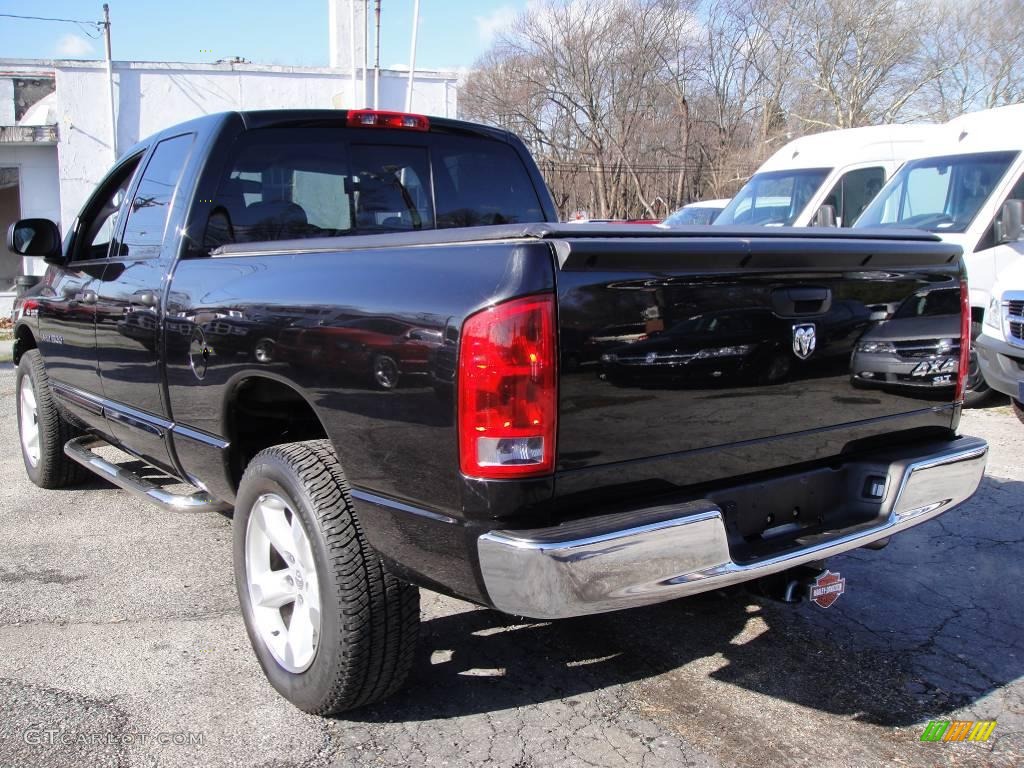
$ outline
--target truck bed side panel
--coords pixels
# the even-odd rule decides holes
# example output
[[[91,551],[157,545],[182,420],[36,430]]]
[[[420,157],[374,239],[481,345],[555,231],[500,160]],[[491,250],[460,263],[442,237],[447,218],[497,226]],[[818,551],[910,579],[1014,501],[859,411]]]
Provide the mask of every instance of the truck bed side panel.
[[[232,404],[237,387],[252,376],[274,379],[294,389],[312,406],[335,446],[359,507],[367,513],[365,523],[371,542],[404,563],[420,563],[424,573],[444,574],[450,589],[465,592],[476,582],[465,559],[462,490],[454,414],[453,379],[459,329],[466,316],[490,303],[522,295],[553,290],[551,247],[539,240],[472,244],[184,259],[177,264],[167,302],[166,366],[177,453],[186,472],[203,480],[220,498],[233,498],[231,470],[224,462],[225,444],[232,439],[230,418],[246,418]],[[401,372],[399,387],[387,390],[374,385],[373,360],[382,354],[396,361]],[[418,529],[419,517],[429,516],[424,532]],[[542,483],[550,497],[550,479]],[[455,567],[465,570],[464,574],[449,573]]]

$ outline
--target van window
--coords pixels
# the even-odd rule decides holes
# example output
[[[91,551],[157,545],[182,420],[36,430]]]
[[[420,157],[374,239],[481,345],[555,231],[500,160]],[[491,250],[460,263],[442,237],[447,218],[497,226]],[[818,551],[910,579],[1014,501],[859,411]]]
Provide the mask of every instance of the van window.
[[[908,162],[898,171],[856,222],[856,227],[887,226],[913,227],[936,232],[965,232],[985,202],[1006,174],[1018,153],[1006,151],[928,158]]]
[[[235,144],[225,176],[221,180],[203,239],[206,249],[230,243],[411,231],[492,224],[544,221],[543,209],[525,164],[513,147],[501,141],[472,136],[438,133],[408,135],[391,132],[312,126],[252,130],[243,134]]]
[[[832,170],[828,168],[820,168],[757,173],[749,180],[714,221],[713,225],[791,225],[820,187]]]
[[[885,170],[881,167],[870,167],[849,171],[842,176],[824,200],[822,205],[832,205],[837,215],[837,222],[840,227],[850,227],[867,205],[881,189],[885,180]]]

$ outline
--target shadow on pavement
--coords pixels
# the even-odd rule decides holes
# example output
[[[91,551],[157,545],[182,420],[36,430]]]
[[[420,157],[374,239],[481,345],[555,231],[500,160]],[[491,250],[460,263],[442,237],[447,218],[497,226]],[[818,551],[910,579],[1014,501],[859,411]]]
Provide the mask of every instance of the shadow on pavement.
[[[418,721],[496,711],[555,700],[673,672],[668,701],[687,702],[721,689],[713,680],[801,706],[878,725],[905,726],[971,704],[1024,674],[1024,633],[1016,623],[1024,614],[1024,599],[1016,589],[999,588],[1004,580],[1016,585],[1024,577],[1019,555],[1024,535],[1024,514],[1006,511],[1024,509],[1024,483],[986,479],[977,497],[964,508],[894,539],[889,548],[878,552],[861,551],[829,563],[847,578],[848,594],[827,612],[804,602],[797,608],[757,598],[742,590],[703,595],[625,612],[551,622],[528,621],[481,609],[425,620],[419,656],[408,686],[385,703],[347,714],[346,719],[373,722]],[[685,665],[717,656],[713,671],[681,670]]]

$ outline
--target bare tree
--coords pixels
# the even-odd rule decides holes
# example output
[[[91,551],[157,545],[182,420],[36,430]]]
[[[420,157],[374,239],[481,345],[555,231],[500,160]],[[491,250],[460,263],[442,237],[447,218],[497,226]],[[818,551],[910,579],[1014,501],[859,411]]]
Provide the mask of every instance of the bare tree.
[[[1024,0],[975,0],[968,3],[949,2],[944,6],[941,21],[928,41],[929,55],[935,67],[942,69],[942,75],[926,87],[932,115],[940,119],[948,119],[967,111],[995,107],[1024,101],[1024,36],[1020,29],[1020,21],[1024,14]]]
[[[1015,33],[1024,0],[542,0],[530,4],[478,63],[465,85],[460,102],[464,116],[498,125],[520,134],[535,154],[562,215],[581,207],[600,217],[655,217],[694,198],[732,195],[764,159],[790,139],[808,132],[930,117],[947,118],[966,110],[1024,100],[1024,36]]]

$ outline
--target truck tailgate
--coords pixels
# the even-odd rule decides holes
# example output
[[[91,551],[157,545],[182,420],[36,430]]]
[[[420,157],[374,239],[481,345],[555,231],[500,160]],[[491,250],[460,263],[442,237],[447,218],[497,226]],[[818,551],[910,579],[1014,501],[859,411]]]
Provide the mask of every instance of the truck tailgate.
[[[839,456],[883,435],[887,441],[949,433],[960,411],[953,403],[959,353],[961,264],[959,248],[916,233],[850,235],[818,232],[809,237],[768,230],[764,236],[732,235],[639,236],[640,231],[590,229],[584,234],[549,233],[555,255],[560,337],[560,399],[556,493],[560,496],[597,489],[663,486],[666,491]]]

